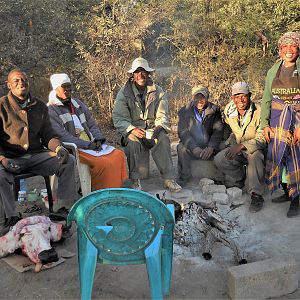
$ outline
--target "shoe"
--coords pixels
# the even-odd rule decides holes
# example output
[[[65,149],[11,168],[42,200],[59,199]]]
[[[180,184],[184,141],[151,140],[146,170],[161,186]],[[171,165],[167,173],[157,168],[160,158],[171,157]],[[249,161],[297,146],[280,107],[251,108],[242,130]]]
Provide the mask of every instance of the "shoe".
[[[288,195],[284,194],[280,196],[271,200],[273,203],[282,203],[290,201],[290,199]]]
[[[252,193],[251,198],[251,203],[249,208],[249,212],[254,213],[258,212],[259,211],[263,208],[264,200],[262,196],[258,194],[254,193]]]
[[[142,188],[141,184],[140,179],[131,179],[131,188],[136,190],[140,190],[141,192]]]
[[[164,182],[164,188],[165,188],[172,192],[178,192],[182,190],[182,188],[175,180],[171,179],[166,179]]]
[[[299,209],[299,197],[295,197],[297,198],[292,199],[290,205],[288,212],[287,211],[287,216],[288,218],[292,218],[298,216],[300,212]]]
[[[21,219],[23,219],[18,216],[14,216],[7,219],[7,220],[2,228],[0,228],[0,236],[2,236],[9,232],[10,228],[14,226],[17,222],[21,220]]]

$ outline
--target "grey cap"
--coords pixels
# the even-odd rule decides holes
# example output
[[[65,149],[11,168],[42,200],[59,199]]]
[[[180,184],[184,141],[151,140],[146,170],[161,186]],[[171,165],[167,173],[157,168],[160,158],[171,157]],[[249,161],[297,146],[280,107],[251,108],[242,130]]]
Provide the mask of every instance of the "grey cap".
[[[233,95],[242,94],[248,94],[250,93],[250,89],[248,84],[245,82],[239,82],[235,83],[232,87],[232,97]]]

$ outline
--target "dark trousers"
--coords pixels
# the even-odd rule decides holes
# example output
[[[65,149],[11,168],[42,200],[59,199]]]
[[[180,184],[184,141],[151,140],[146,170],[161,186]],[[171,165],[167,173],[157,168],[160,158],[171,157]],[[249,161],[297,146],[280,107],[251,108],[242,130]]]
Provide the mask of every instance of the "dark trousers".
[[[194,156],[189,149],[188,149],[181,143],[179,143],[177,147],[178,161],[178,178],[184,181],[188,181],[191,177],[192,176],[191,171],[191,165],[193,160],[202,160],[199,158],[195,158]]]
[[[166,133],[163,130],[159,135],[157,144],[150,150],[154,161],[160,173],[164,179],[175,179],[175,172],[172,161],[171,152],[170,141]],[[138,171],[139,167],[139,163],[141,156],[142,151],[145,151],[145,146],[134,136],[131,133],[126,140],[124,149],[127,157],[128,166],[129,170],[129,179],[139,179],[140,176]]]
[[[58,162],[55,152],[46,151],[34,154],[27,154],[21,157],[12,159],[21,167],[22,172],[30,172],[34,174],[45,176],[50,175],[56,175],[58,178],[58,189],[57,194],[58,200],[62,206],[68,203],[72,203],[78,199],[75,181],[75,161],[74,157],[70,155],[67,163],[63,164]],[[14,192],[13,190],[14,176],[13,174],[6,171],[2,165],[0,165],[0,218],[5,216],[7,218],[17,215]]]

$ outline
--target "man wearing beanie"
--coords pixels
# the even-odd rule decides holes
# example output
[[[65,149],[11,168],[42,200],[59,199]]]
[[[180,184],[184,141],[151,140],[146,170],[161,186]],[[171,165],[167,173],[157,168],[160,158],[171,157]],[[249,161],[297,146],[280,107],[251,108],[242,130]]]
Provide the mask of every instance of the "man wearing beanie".
[[[28,172],[39,175],[58,175],[58,205],[65,206],[72,204],[77,198],[74,169],[75,164],[75,160],[61,144],[54,133],[51,126],[49,119],[47,106],[41,101],[29,93],[29,85],[27,76],[22,70],[14,69],[8,75],[8,83],[9,93],[0,99],[0,187],[0,236],[5,234],[11,226],[15,225],[19,219],[15,203],[15,199],[13,191],[14,175],[23,172]]]
[[[264,201],[262,196],[264,189],[263,184],[265,180],[264,153],[266,146],[266,142],[263,135],[263,131],[259,129],[260,117],[261,110],[259,105],[251,101],[251,93],[247,82],[237,82],[232,87],[232,101],[224,108],[224,120],[230,126],[232,133],[226,142],[227,147],[216,155],[214,160],[216,165],[224,179],[223,183],[228,187],[236,186],[242,188],[246,177],[248,181],[248,191],[251,197],[250,212],[257,212],[262,209]]]
[[[219,149],[219,145],[223,138],[223,126],[220,109],[218,106],[208,101],[209,96],[209,92],[207,87],[200,85],[194,87],[192,90],[192,100],[185,106],[180,109],[178,114],[179,118],[178,129],[178,133],[180,140],[177,148],[178,156],[178,181],[181,186],[184,186],[191,177],[191,164],[192,160],[211,160]]]

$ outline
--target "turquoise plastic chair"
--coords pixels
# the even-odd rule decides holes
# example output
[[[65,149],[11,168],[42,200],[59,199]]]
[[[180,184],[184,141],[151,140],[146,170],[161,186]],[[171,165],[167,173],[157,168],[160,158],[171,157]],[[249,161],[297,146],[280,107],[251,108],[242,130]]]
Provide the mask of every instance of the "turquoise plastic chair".
[[[161,299],[170,292],[172,267],[173,247],[174,205],[166,205],[148,193],[131,189],[119,188],[101,190],[91,193],[77,201],[72,207],[68,216],[68,224],[75,220],[77,227],[78,253],[80,280],[81,299],[91,299],[96,263],[121,265],[146,263],[152,299]]]

